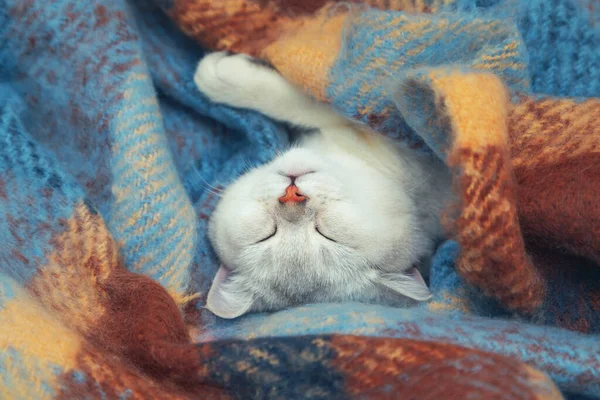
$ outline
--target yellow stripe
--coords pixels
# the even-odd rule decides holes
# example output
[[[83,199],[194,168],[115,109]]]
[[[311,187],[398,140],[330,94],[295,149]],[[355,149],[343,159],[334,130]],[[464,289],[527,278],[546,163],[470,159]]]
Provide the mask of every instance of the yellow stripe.
[[[81,338],[72,331],[66,328],[48,313],[22,289],[15,285],[16,296],[0,308],[0,351],[7,355],[6,349],[11,348],[19,352],[20,357],[16,359],[6,359],[3,367],[4,371],[0,375],[0,399],[39,399],[52,398],[52,393],[48,393],[42,385],[46,385],[52,390],[58,390],[58,377],[54,367],[59,366],[64,372],[76,368],[76,358],[82,343]]]
[[[100,283],[106,279],[117,262],[117,249],[108,232],[101,217],[97,215],[92,215],[84,204],[78,204],[74,214],[67,222],[68,229],[56,238],[56,244],[57,250],[49,254],[47,265],[43,266],[30,282],[29,287],[34,293],[38,294],[40,302],[47,307],[60,310],[63,320],[71,329],[86,332],[105,314],[104,299],[105,293],[99,289]],[[113,256],[110,260],[102,256],[107,254],[109,244],[113,246]]]
[[[505,87],[498,77],[492,74],[458,73],[445,74],[441,73],[434,73],[430,74],[434,89],[444,98],[445,105],[453,126],[453,131],[456,135],[453,145],[457,148],[469,147],[474,148],[486,145],[498,145],[503,146],[507,144],[507,132],[506,125],[509,102],[507,92]]]

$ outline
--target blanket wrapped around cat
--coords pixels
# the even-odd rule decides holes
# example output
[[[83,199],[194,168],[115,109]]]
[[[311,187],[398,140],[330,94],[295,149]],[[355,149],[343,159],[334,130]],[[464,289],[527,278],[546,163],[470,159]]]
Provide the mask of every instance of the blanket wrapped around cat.
[[[600,9],[596,0],[371,0],[362,2],[211,0],[4,0],[1,11],[0,192],[0,399],[84,398],[290,398],[600,398],[600,200],[600,50]],[[210,104],[191,81],[203,48],[246,52],[269,60],[284,76],[350,118],[363,122],[417,151],[433,151],[453,168],[459,201],[446,214],[450,240],[436,251],[431,274],[432,301],[410,310],[359,304],[310,305],[267,315],[254,314],[232,321],[218,320],[202,307],[218,265],[206,238],[207,219],[218,198],[211,188],[227,184],[250,164],[265,162],[288,144],[285,127],[255,113]]]

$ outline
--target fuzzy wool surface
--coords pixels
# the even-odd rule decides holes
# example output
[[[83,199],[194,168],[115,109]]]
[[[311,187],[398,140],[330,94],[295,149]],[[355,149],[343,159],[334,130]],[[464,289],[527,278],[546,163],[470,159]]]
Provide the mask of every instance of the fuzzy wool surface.
[[[558,398],[562,395],[600,398],[600,203],[597,198],[600,179],[600,9],[596,0],[370,0],[362,2],[220,0],[90,0],[4,0],[0,9],[0,275],[0,398],[385,398],[391,393],[427,398],[480,396],[484,398]],[[196,88],[192,79],[198,60],[212,48],[245,52],[268,59],[284,76],[339,111],[418,151],[434,152],[452,168],[459,202],[447,215],[451,238],[436,251],[431,276],[432,302],[410,310],[358,304],[318,304],[228,321],[217,319],[202,307],[218,265],[205,233],[219,190],[251,165],[266,162],[288,145],[287,128],[258,114],[211,104]],[[435,373],[436,385],[417,383]]]

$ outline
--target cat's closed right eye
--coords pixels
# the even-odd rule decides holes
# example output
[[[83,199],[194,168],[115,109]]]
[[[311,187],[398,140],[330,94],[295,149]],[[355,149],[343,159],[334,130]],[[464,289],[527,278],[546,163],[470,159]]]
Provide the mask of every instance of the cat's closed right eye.
[[[277,232],[277,225],[275,225],[274,230],[274,231],[264,238],[259,240],[254,244],[262,243],[275,236]]]
[[[315,231],[320,235],[326,239],[332,242],[337,243],[337,241],[326,235],[319,229],[318,225],[315,225]]]

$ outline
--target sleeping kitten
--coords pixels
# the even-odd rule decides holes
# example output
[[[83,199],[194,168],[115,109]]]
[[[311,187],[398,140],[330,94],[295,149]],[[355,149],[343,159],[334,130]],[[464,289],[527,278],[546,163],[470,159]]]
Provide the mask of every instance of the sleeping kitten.
[[[344,119],[329,107],[310,98],[268,66],[246,55],[217,52],[203,57],[193,78],[199,89],[214,102],[258,111],[272,118],[303,128],[304,132],[292,148],[269,163],[245,174],[226,189],[210,220],[209,237],[222,263],[208,294],[207,308],[222,318],[234,318],[251,311],[269,311],[311,302],[358,301],[401,305],[428,300],[431,295],[417,267],[430,257],[441,234],[439,217],[450,194],[450,176],[444,164],[438,160],[402,149],[386,138]]]

